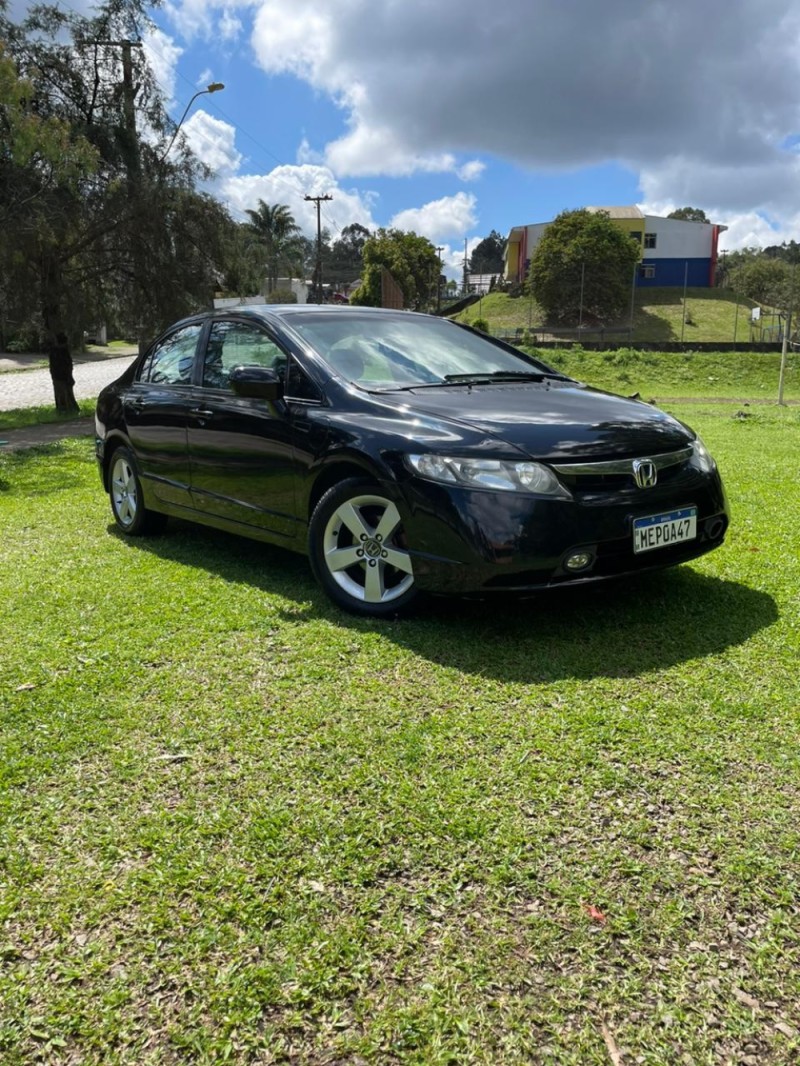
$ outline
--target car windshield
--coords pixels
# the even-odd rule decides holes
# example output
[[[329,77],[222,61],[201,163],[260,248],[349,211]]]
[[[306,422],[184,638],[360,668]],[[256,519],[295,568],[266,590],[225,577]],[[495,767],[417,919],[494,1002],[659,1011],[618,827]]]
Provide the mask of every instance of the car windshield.
[[[555,375],[549,367],[498,345],[479,335],[440,319],[404,313],[393,315],[375,315],[331,312],[292,316],[291,325],[325,360],[337,373],[367,389],[389,389],[439,386]]]

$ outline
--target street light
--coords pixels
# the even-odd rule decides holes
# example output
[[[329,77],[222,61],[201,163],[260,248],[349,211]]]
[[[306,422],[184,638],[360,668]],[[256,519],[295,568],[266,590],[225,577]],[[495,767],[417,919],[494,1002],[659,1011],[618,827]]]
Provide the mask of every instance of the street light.
[[[165,160],[186,117],[194,101],[201,95],[214,93],[223,90],[225,87],[223,83],[217,82],[209,84],[206,88],[195,93],[190,100],[185,109],[183,114],[174,131],[171,139],[166,149],[161,158],[161,163]]]

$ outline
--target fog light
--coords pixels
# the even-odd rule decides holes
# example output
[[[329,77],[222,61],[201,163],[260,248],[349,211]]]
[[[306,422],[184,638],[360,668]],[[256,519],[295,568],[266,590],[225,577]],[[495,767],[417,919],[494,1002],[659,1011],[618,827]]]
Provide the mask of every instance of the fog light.
[[[593,560],[592,554],[586,551],[575,552],[568,556],[564,564],[567,569],[574,572],[583,570],[590,566]]]

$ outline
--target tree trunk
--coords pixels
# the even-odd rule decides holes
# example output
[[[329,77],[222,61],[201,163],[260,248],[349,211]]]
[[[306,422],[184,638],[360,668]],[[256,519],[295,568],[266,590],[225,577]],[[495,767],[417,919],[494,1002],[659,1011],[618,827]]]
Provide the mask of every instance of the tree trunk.
[[[43,318],[48,336],[48,347],[49,369],[53,387],[56,410],[62,415],[77,414],[79,410],[74,394],[73,362],[63,317],[61,305],[62,286],[59,265],[54,258],[50,258],[43,263],[42,276],[42,306]]]
[[[61,414],[77,414],[79,410],[74,394],[73,363],[67,337],[63,332],[58,332],[49,348],[49,369],[53,385],[56,410]]]

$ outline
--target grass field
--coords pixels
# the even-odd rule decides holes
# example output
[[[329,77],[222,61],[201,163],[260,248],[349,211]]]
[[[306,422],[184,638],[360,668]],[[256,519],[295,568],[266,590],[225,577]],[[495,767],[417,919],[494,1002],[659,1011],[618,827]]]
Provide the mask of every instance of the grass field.
[[[784,1066],[800,1056],[800,704],[799,411],[701,404],[672,408],[698,428],[722,465],[734,518],[726,546],[700,561],[635,583],[517,602],[434,601],[410,620],[380,624],[346,617],[324,600],[301,557],[185,525],[151,541],[127,542],[113,531],[87,440],[0,457],[0,583],[4,624],[0,640],[0,1059],[4,1063],[374,1063],[735,1064]]]
[[[707,352],[644,352],[626,349],[609,352],[594,352],[579,350],[531,350],[533,354],[571,376],[597,387],[626,394],[637,392],[645,399],[655,398],[660,400],[716,398],[756,403],[774,403],[777,399],[781,356],[777,353]],[[784,388],[785,400],[800,399],[800,355],[791,352],[787,358]]]
[[[26,408],[15,408],[10,410],[0,411],[0,432],[7,430],[22,428],[39,424],[53,424],[72,421],[73,416],[64,417],[58,413],[52,404]],[[83,417],[94,414],[96,399],[79,401],[79,415],[74,417]]]
[[[682,287],[637,289],[635,296],[632,342],[683,341],[688,347],[693,343],[732,342],[737,339],[742,344],[751,338],[749,315],[754,304],[729,290],[689,287],[684,305]],[[479,316],[488,321],[491,333],[500,333],[540,327],[545,318],[537,304],[526,296],[514,298],[502,293],[491,293],[456,316],[458,320],[473,323]],[[631,315],[627,312],[618,321],[607,324],[612,328],[629,329]],[[773,323],[772,317],[765,317],[764,322]]]

